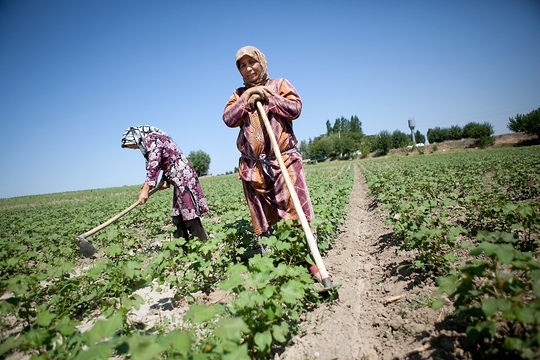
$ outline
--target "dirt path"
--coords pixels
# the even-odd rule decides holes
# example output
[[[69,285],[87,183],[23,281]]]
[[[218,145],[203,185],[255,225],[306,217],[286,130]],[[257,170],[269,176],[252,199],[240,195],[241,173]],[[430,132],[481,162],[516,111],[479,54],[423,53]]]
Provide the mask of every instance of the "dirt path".
[[[412,285],[417,281],[395,271],[398,266],[409,260],[410,254],[396,255],[397,244],[393,244],[392,229],[384,224],[383,214],[375,207],[364,178],[356,164],[355,169],[355,181],[349,204],[349,210],[345,224],[335,246],[323,259],[336,284],[342,284],[338,291],[339,299],[318,308],[308,314],[303,325],[306,331],[293,339],[294,343],[275,359],[297,360],[312,359],[431,359],[436,351],[441,356],[441,350],[432,347],[435,322],[445,314],[418,306],[431,286],[429,282],[422,284],[421,288]],[[447,353],[445,358],[457,358]]]

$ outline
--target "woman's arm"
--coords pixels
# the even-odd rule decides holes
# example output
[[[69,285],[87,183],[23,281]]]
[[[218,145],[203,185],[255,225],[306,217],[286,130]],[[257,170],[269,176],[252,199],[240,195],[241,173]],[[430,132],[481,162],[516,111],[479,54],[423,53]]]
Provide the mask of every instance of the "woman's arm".
[[[246,100],[238,94],[238,89],[232,95],[228,101],[225,107],[223,115],[223,120],[228,127],[237,127],[243,125],[243,117],[248,113],[247,108],[248,108]]]
[[[289,120],[294,120],[300,116],[302,108],[302,102],[300,97],[293,85],[287,79],[277,79],[275,86],[267,86],[268,94],[268,111]]]

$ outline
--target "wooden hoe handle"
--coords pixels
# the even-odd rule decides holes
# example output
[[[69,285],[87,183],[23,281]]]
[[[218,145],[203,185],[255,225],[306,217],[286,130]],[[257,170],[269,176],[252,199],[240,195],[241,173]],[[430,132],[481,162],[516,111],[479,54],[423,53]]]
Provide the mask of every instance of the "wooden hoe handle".
[[[90,236],[108,226],[126,214],[139,205],[138,200],[122,211],[105,222],[90,230],[78,236],[83,239]],[[149,197],[161,188],[164,181],[162,180],[149,192]]]
[[[317,244],[310,227],[293,184],[283,160],[278,144],[268,119],[261,102],[257,101],[256,104],[259,114],[262,119],[267,132],[269,136],[274,154],[278,162],[294,205],[296,211],[305,234],[310,251],[314,259],[322,279],[322,283],[325,288],[329,288],[332,287],[332,281],[327,271],[320,254]]]

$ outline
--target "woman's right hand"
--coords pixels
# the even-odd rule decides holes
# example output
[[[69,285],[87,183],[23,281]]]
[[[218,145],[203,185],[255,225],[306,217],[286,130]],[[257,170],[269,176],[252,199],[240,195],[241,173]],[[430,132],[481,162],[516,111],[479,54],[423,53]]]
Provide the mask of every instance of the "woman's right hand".
[[[241,96],[247,103],[250,109],[252,110],[256,109],[256,102],[259,101],[264,102],[268,100],[268,96],[269,92],[264,86],[256,86],[247,89]]]

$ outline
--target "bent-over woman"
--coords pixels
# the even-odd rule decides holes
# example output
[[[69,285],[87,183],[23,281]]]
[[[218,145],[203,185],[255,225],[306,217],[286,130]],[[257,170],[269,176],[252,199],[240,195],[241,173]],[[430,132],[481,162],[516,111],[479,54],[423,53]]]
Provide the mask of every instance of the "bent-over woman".
[[[153,126],[145,125],[127,128],[122,137],[122,148],[140,149],[146,160],[146,169],[147,173],[146,180],[140,191],[139,198],[139,203],[144,204],[148,198],[149,190],[157,185],[160,172],[162,171],[163,188],[167,188],[169,184],[173,186],[172,214],[172,221],[177,228],[173,235],[176,238],[183,237],[189,241],[190,235],[206,241],[207,235],[201,223],[200,216],[209,209],[196,173],[194,169],[175,142],[163,131]]]

